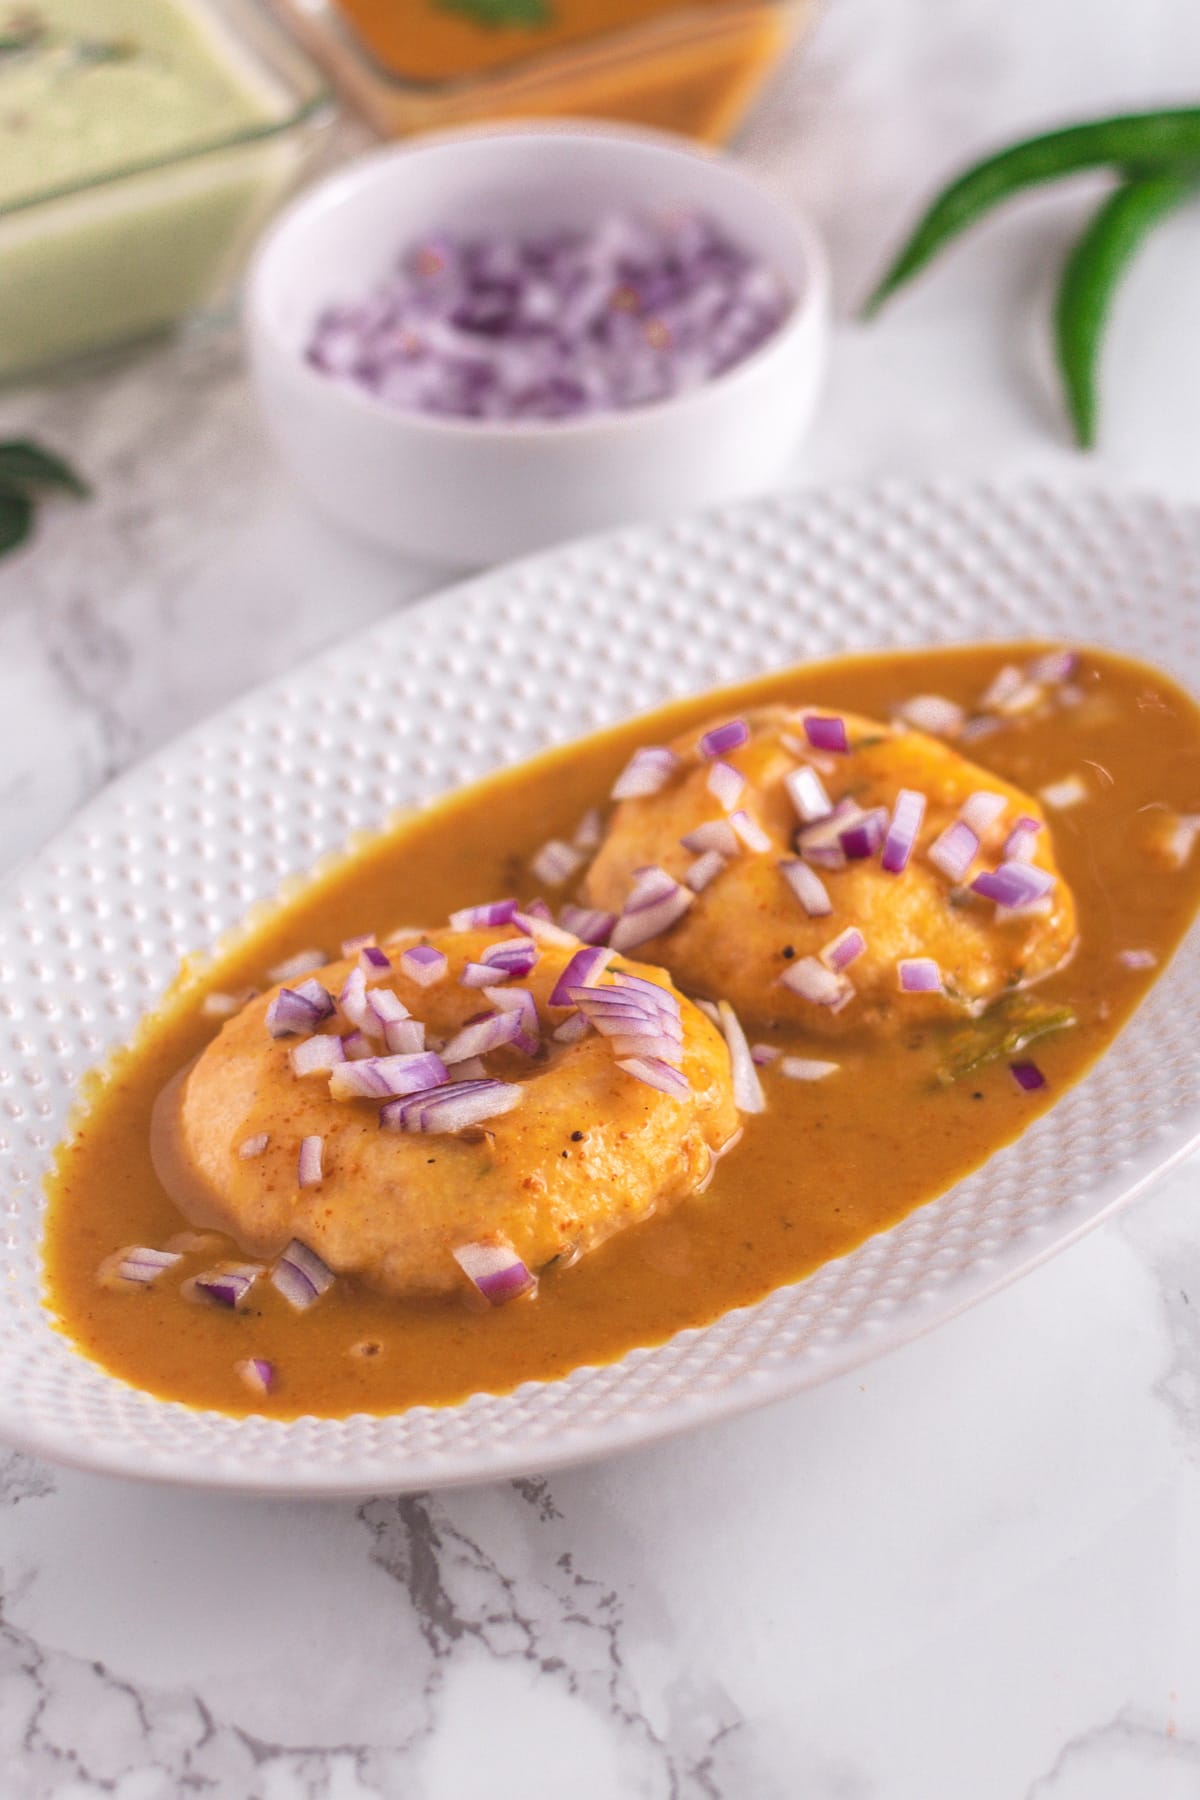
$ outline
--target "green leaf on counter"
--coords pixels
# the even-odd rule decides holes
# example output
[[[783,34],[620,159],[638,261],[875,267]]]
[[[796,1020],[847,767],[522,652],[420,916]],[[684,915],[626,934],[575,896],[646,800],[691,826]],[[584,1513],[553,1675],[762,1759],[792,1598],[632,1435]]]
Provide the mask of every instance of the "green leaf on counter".
[[[89,497],[90,490],[87,485],[63,459],[29,439],[0,440],[0,484],[7,488],[28,489],[58,489],[81,499]]]
[[[553,17],[553,12],[546,0],[435,0],[442,10],[455,13],[473,22],[489,28],[512,26],[531,28],[548,26]]]
[[[997,1002],[983,1017],[951,1038],[948,1056],[939,1070],[939,1082],[950,1085],[997,1060],[1018,1055],[1039,1039],[1058,1031],[1075,1026],[1078,1019],[1069,1006],[1046,1003],[1029,994],[1017,993]]]

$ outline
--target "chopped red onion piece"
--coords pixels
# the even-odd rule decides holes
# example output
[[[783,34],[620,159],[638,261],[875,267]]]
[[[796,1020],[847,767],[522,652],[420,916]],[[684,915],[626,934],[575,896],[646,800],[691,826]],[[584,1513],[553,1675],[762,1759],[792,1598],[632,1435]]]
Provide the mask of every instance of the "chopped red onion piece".
[[[410,1015],[407,1009],[394,992],[383,987],[368,990],[364,1012],[363,1028],[377,1035],[384,1033],[387,1026],[408,1019]]]
[[[585,860],[581,852],[562,840],[551,839],[531,859],[530,868],[536,880],[548,887],[562,886],[578,873]]]
[[[793,1056],[784,1056],[779,1063],[779,1072],[788,1079],[807,1081],[821,1080],[838,1071],[840,1066],[837,1062]]]
[[[867,945],[863,934],[857,927],[851,926],[846,928],[820,950],[820,960],[830,969],[836,972],[842,971],[865,952]]]
[[[449,1040],[442,1050],[442,1059],[447,1065],[487,1053],[504,1045],[513,1043],[516,1038],[522,1035],[524,1029],[521,1013],[514,1010],[495,1012],[466,1025]]]
[[[101,1279],[116,1278],[125,1283],[145,1286],[154,1282],[167,1270],[182,1260],[181,1253],[140,1246],[132,1246],[108,1259],[102,1270]]]
[[[448,967],[448,960],[443,952],[430,945],[416,945],[404,951],[399,958],[400,967],[405,976],[421,987],[435,985],[444,978]]]
[[[1039,789],[1039,798],[1048,806],[1056,810],[1064,810],[1079,804],[1087,798],[1087,788],[1081,777],[1074,774]]]
[[[269,1004],[266,1015],[267,1028],[273,1038],[312,1033],[320,1023],[333,1015],[334,1007],[331,996],[314,981],[296,989],[282,987]]]
[[[727,814],[735,808],[745,786],[745,777],[729,763],[718,760],[713,763],[709,771],[706,786]]]
[[[784,784],[799,821],[803,824],[812,824],[828,818],[833,813],[833,805],[817,771],[806,765],[788,773],[784,778]]]
[[[981,872],[970,884],[972,891],[1004,908],[1024,908],[1046,897],[1055,886],[1055,877],[1051,872],[1031,863],[1007,862],[994,871]]]
[[[740,843],[733,826],[726,820],[708,821],[685,835],[680,841],[683,847],[694,853],[700,854],[714,851],[729,859],[739,854]]]
[[[566,904],[561,910],[560,921],[562,927],[586,944],[595,945],[602,943],[607,939],[616,921],[616,915],[597,909],[587,909]]]
[[[464,908],[452,913],[449,922],[452,929],[460,932],[512,924],[517,912],[517,902],[513,898]]]
[[[246,1302],[255,1283],[263,1272],[262,1265],[226,1263],[198,1274],[182,1284],[181,1292],[186,1299],[198,1299],[233,1310],[240,1309]]]
[[[1124,966],[1132,970],[1145,970],[1157,966],[1157,957],[1154,952],[1148,949],[1131,948],[1118,951],[1118,961]]]
[[[537,1281],[506,1239],[494,1242],[475,1242],[459,1246],[452,1251],[454,1259],[481,1295],[494,1307],[526,1293],[536,1292]]]
[[[517,923],[523,915],[549,923],[553,923],[553,911],[543,898],[538,897],[526,903],[521,912],[513,916]]]
[[[624,911],[636,911],[671,895],[678,884],[670,874],[659,865],[648,865],[634,871],[634,881],[625,903]]]
[[[844,719],[839,716],[804,715],[802,723],[808,742],[816,749],[828,752],[845,753],[849,750],[848,738]]]
[[[751,1046],[751,1055],[756,1067],[768,1066],[773,1063],[780,1057],[781,1053],[778,1047],[760,1042]]]
[[[683,1047],[666,1035],[644,1028],[614,1034],[608,1040],[609,1048],[614,1058],[646,1057],[663,1061],[672,1066],[680,1066],[683,1059]]]
[[[1043,826],[1040,821],[1028,815],[1023,815],[1018,820],[1003,847],[1002,856],[1004,860],[1019,861],[1024,862],[1032,859],[1034,843]]]
[[[374,1016],[368,1018],[366,977],[361,967],[355,967],[348,974],[338,996],[338,1006],[347,1020],[358,1029],[378,1034],[378,1023]]]
[[[238,1362],[234,1365],[235,1371],[253,1393],[263,1397],[270,1393],[275,1383],[275,1368],[267,1359],[257,1358],[249,1358]]]
[[[967,718],[963,707],[945,697],[933,695],[919,695],[906,700],[897,710],[897,716],[910,727],[933,736],[954,739],[962,733]]]
[[[252,1135],[243,1140],[239,1146],[238,1154],[243,1159],[248,1160],[256,1158],[264,1153],[270,1142],[270,1135],[264,1132]]]
[[[587,1036],[592,1029],[590,1020],[582,1013],[576,1010],[554,1029],[551,1035],[554,1041],[560,1043],[572,1044]]]
[[[879,807],[862,813],[841,826],[838,833],[838,841],[846,860],[863,860],[874,855],[883,841],[888,822],[888,815],[885,808]]]
[[[596,985],[599,977],[615,953],[611,948],[600,946],[591,946],[575,953],[564,967],[549,997],[548,1005],[557,1007],[572,1006],[571,990],[578,987],[583,988]]]
[[[614,951],[627,952],[668,930],[681,919],[693,902],[694,896],[689,890],[677,883],[672,883],[672,891],[664,894],[662,898],[642,905],[632,912],[627,909],[614,927],[610,940]]]
[[[373,1099],[403,1096],[439,1085],[447,1080],[446,1058],[429,1051],[406,1054],[395,1054],[345,1062],[331,1072],[329,1090],[332,1098],[341,1101],[363,1098]]]
[[[531,911],[519,911],[514,914],[513,923],[530,937],[540,944],[574,949],[576,940],[573,934],[554,924],[550,918]]]
[[[732,1006],[724,999],[718,1002],[720,1027],[729,1051],[734,1101],[740,1111],[750,1113],[762,1113],[766,1107],[766,1101],[752,1055],[743,1029]]]
[[[451,1083],[486,1081],[490,1079],[485,1064],[481,1058],[475,1057],[450,1065],[449,1074]]]
[[[978,836],[963,820],[956,820],[942,832],[929,847],[927,854],[934,866],[953,883],[957,884],[963,881],[980,848]]]
[[[358,965],[369,979],[378,979],[391,972],[392,966],[391,960],[385,951],[375,945],[366,945],[359,954]]]
[[[1079,653],[1072,649],[1061,647],[1036,657],[1028,667],[1027,676],[1031,681],[1053,685],[1070,681],[1078,671],[1080,660]]]
[[[674,1098],[686,1098],[691,1092],[690,1084],[680,1071],[658,1058],[635,1056],[617,1060],[616,1066],[645,1084]]]
[[[632,991],[657,1011],[678,1020],[682,1012],[678,995],[669,988],[641,976],[634,975],[624,970],[618,969],[613,971],[613,987]]]
[[[894,874],[902,873],[907,866],[923,821],[926,805],[926,797],[916,790],[900,789],[897,794],[891,818],[884,838],[881,865],[884,871]]]
[[[387,1050],[395,1055],[412,1055],[424,1052],[426,1047],[424,1022],[410,1018],[387,1022],[384,1028],[384,1039]]]
[[[780,977],[781,983],[803,998],[815,1004],[834,1007],[840,1005],[852,990],[846,977],[828,968],[814,956],[805,956],[790,963]]]
[[[728,866],[725,858],[718,851],[709,851],[697,858],[689,867],[685,873],[684,879],[687,886],[693,893],[701,893]]]
[[[772,849],[772,840],[759,823],[744,809],[738,809],[731,813],[729,821],[741,843],[749,850],[755,853],[766,853]]]
[[[1046,1086],[1046,1078],[1038,1066],[1031,1060],[1009,1063],[1010,1071],[1019,1088],[1027,1092],[1035,1091]]]
[[[981,838],[1005,811],[1007,802],[1003,795],[984,790],[979,790],[970,794],[960,809],[960,815],[964,822]]]
[[[671,778],[679,764],[679,759],[675,752],[664,746],[638,748],[614,784],[610,796],[615,802],[657,795]]]
[[[405,1099],[394,1100],[380,1110],[380,1126],[384,1129],[435,1134],[451,1134],[511,1111],[522,1102],[524,1090],[520,1085],[486,1080],[479,1082],[452,1083]]]
[[[270,1282],[295,1310],[306,1310],[334,1284],[335,1275],[317,1254],[297,1239],[292,1239],[270,1271]]]
[[[1025,685],[1025,678],[1019,668],[1012,664],[1002,666],[978,702],[979,710],[983,712],[1002,710],[1020,691]]]
[[[299,1153],[297,1176],[298,1186],[303,1189],[321,1185],[323,1178],[323,1137],[319,1135],[309,1135],[302,1140]],[[330,1081],[347,1069],[363,1068],[366,1064],[343,1064],[334,1074]]]
[[[340,1037],[330,1035],[309,1037],[290,1049],[290,1060],[293,1073],[301,1077],[330,1071],[345,1060],[345,1052]]]
[[[602,816],[598,808],[592,807],[585,812],[572,837],[572,844],[576,850],[589,854],[599,848],[603,838],[604,829]]]
[[[230,1018],[241,1010],[245,1002],[242,997],[215,991],[205,995],[200,1008],[202,1016],[214,1018]]]
[[[464,966],[459,979],[462,986],[469,988],[482,988],[510,978],[510,971],[500,966],[495,966],[485,963],[468,961]]]
[[[749,729],[744,720],[736,719],[709,730],[700,739],[699,748],[702,755],[709,758],[718,758],[746,743],[749,739]]]
[[[513,1047],[529,1056],[534,1056],[540,1048],[540,1026],[536,1003],[531,992],[526,989],[511,989],[495,987],[484,990],[486,996],[500,1012],[514,1012],[520,1021],[520,1031],[512,1040]]]
[[[322,950],[309,948],[299,952],[267,971],[267,979],[272,983],[291,984],[297,977],[306,975],[325,964],[328,959]]]
[[[482,953],[483,963],[506,972],[509,976],[522,977],[528,975],[539,960],[540,952],[534,940],[525,936],[503,940],[486,948]]]
[[[355,958],[364,949],[376,944],[376,933],[364,933],[348,938],[342,942],[340,953],[343,959],[348,960]]]
[[[360,1029],[356,1029],[342,1037],[344,1059],[356,1061],[374,1056],[378,1053],[371,1039]]]
[[[899,959],[897,965],[899,988],[903,993],[940,993],[944,991],[944,982],[939,965],[933,958],[922,956]]]
[[[822,917],[832,915],[833,905],[826,888],[817,872],[801,859],[790,859],[779,862],[780,871],[808,917]]]

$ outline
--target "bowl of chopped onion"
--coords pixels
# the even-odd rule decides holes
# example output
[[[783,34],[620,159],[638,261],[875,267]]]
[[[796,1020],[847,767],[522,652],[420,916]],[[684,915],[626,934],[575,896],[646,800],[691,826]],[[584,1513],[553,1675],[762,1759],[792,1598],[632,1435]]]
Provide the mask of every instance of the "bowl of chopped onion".
[[[393,549],[460,566],[498,560],[587,532],[746,496],[784,477],[815,406],[828,340],[828,275],[821,241],[806,220],[728,157],[663,133],[597,124],[525,124],[446,133],[371,152],[302,196],[265,236],[249,275],[246,316],[251,363],[265,420],[292,475],[320,510],[352,533]]]

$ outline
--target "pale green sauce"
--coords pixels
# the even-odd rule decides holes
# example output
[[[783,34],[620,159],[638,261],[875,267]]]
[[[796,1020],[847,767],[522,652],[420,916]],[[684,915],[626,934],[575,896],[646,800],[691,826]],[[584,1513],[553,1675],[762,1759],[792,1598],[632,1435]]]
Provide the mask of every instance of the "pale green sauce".
[[[0,0],[0,207],[204,146],[267,121],[273,115],[269,96],[257,91],[195,9],[175,0]]]

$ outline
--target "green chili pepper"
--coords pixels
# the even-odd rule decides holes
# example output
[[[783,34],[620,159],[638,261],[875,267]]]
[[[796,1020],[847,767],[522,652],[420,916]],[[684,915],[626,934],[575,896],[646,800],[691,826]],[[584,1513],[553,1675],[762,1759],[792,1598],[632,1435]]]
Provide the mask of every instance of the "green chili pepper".
[[[1103,333],[1115,290],[1136,249],[1154,224],[1198,191],[1200,173],[1168,171],[1130,179],[1106,199],[1067,260],[1059,289],[1055,319],[1057,356],[1067,404],[1079,445],[1087,449],[1095,443],[1097,366]]]
[[[1122,116],[1071,126],[1021,142],[974,165],[942,192],[927,211],[865,305],[867,317],[879,309],[884,300],[930,260],[947,243],[994,206],[1027,187],[1087,169],[1108,167],[1145,174],[1200,163],[1200,108],[1185,108]]]

